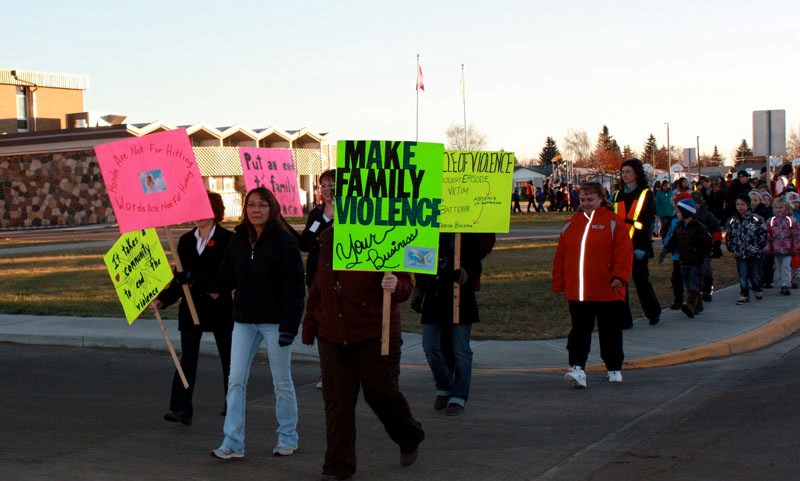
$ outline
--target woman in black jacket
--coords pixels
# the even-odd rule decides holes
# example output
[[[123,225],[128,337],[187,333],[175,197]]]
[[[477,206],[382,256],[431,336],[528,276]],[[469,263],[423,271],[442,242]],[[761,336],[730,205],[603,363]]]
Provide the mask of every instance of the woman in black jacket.
[[[334,215],[334,204],[335,170],[331,169],[320,174],[317,187],[321,203],[310,210],[305,227],[300,236],[299,243],[300,249],[304,252],[308,252],[306,267],[306,286],[311,287],[319,255],[319,237],[322,232],[333,225]]]
[[[225,437],[220,447],[211,452],[212,456],[223,459],[244,458],[244,436],[247,383],[252,362],[262,342],[265,344],[274,386],[278,441],[273,453],[280,456],[291,455],[298,447],[297,421],[298,414],[295,390],[291,374],[291,345],[297,333],[304,306],[305,287],[303,280],[304,273],[296,236],[280,216],[280,206],[272,192],[262,187],[250,190],[245,199],[243,222],[236,227],[218,275],[204,280],[216,285],[220,292],[235,290],[231,368],[227,399],[228,408],[224,426]]]
[[[178,314],[181,343],[181,367],[190,386],[186,390],[176,370],[173,378],[169,412],[163,416],[168,421],[191,425],[193,413],[192,395],[195,384],[201,340],[204,332],[213,332],[222,366],[224,391],[226,395],[230,368],[232,327],[232,300],[230,292],[211,293],[206,290],[195,287],[190,290],[198,314],[200,325],[194,325],[187,302],[184,298],[180,304]],[[195,228],[180,237],[177,248],[177,252],[184,270],[194,272],[212,274],[218,272],[225,252],[233,233],[219,225],[224,217],[225,208],[222,198],[219,193],[207,192],[215,218],[195,221]],[[174,282],[152,302],[153,309],[165,309],[183,297],[183,291],[178,282]],[[222,415],[227,410],[223,407]]]

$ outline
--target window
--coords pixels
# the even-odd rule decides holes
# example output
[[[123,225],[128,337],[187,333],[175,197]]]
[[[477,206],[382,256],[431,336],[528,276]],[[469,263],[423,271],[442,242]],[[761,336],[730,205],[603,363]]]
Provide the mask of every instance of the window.
[[[18,86],[16,90],[17,121],[17,130],[20,132],[28,132],[29,127],[28,110],[27,108],[28,104],[27,88],[25,87]]]

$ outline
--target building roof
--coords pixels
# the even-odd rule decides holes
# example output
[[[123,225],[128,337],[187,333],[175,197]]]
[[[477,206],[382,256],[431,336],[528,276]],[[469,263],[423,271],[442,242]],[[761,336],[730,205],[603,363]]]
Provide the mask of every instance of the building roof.
[[[42,72],[18,69],[0,69],[0,84],[27,86],[33,84],[39,87],[44,87],[68,89],[79,90],[89,90],[89,80],[87,76],[70,74]],[[12,73],[16,73],[16,78]]]

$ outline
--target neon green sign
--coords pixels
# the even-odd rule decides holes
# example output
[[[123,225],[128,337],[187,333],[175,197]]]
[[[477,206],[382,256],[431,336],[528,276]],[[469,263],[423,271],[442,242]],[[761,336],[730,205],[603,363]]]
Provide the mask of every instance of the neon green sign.
[[[393,271],[435,273],[440,222],[443,144],[394,141],[339,141],[337,146],[336,213],[334,236],[334,270]]]

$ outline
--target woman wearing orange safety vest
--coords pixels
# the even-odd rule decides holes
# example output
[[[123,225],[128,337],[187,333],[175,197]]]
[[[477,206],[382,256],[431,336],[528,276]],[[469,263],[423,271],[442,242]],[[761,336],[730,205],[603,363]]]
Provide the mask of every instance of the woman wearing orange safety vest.
[[[613,211],[603,195],[603,187],[598,182],[588,182],[581,185],[579,193],[580,211],[572,216],[562,229],[553,263],[552,282],[552,291],[558,294],[564,293],[569,305],[572,325],[567,344],[570,368],[564,379],[574,384],[576,388],[586,388],[585,366],[590,349],[592,332],[597,319],[601,356],[608,371],[608,382],[622,382],[621,370],[623,359],[621,314],[625,307],[625,289],[632,271],[633,248],[625,225]]]
[[[652,192],[647,188],[647,181],[642,162],[637,159],[628,159],[622,163],[620,171],[622,183],[620,189],[614,194],[613,199],[614,210],[622,221],[633,243],[633,267],[632,276],[642,308],[651,325],[657,324],[660,319],[661,307],[654,290],[649,280],[648,260],[654,257],[652,243],[652,224],[655,216],[654,199]],[[626,307],[623,314],[623,329],[632,328],[632,317],[629,306],[629,297],[626,288]]]

